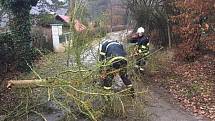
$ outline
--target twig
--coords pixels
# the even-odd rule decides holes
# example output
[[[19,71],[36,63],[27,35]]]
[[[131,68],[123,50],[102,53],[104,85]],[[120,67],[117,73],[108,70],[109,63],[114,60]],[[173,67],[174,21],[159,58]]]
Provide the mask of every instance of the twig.
[[[42,80],[42,79],[38,73],[34,70],[33,69],[26,60],[25,60],[28,66],[35,75],[41,80]]]
[[[50,87],[48,87],[48,101],[50,101],[51,97]]]
[[[13,117],[12,115],[13,119],[18,116],[22,117],[23,116],[27,113],[29,113],[31,109],[35,108],[36,107],[44,104],[48,102],[46,102],[40,103],[35,105],[28,108],[29,111],[26,112],[25,108],[19,109],[17,109],[21,106],[22,106],[23,103],[21,101],[20,105],[17,106],[11,113],[6,116],[5,120],[7,120],[11,118],[10,116],[15,112],[17,111],[19,112],[15,115],[14,113]]]
[[[13,111],[8,114],[7,115],[5,118],[6,119],[10,116],[15,112],[17,111],[17,110],[23,103],[22,102],[16,107],[15,107]]]
[[[27,92],[27,96],[26,99],[27,97],[26,102],[25,111],[27,115],[26,114],[27,121],[29,117],[28,116],[28,109],[29,101],[29,97],[28,93],[30,92]]]
[[[34,110],[30,111],[31,112],[32,112],[40,116],[41,116],[41,118],[45,121],[47,121],[47,119],[40,113],[36,111],[32,111]]]
[[[125,114],[125,108],[123,103],[121,99],[121,97],[118,97],[119,100],[121,104],[123,113],[123,117]]]
[[[56,99],[55,95],[53,95],[53,98],[55,102],[56,103],[66,110],[67,112],[71,113],[70,109],[66,108],[61,102]]]
[[[67,73],[75,73],[84,72],[93,71],[91,70],[68,70],[64,71],[58,74],[59,75],[61,75]]]
[[[97,120],[93,114],[90,110],[88,106],[81,100],[72,95],[62,88],[59,88],[69,96],[76,100],[77,101],[81,103],[88,113],[88,115],[93,121],[97,121]],[[87,114],[86,113],[86,115],[87,115]]]
[[[157,50],[142,58],[137,61],[138,62],[145,59],[146,58],[153,55],[163,49],[165,47],[162,47]],[[130,56],[130,57],[134,57],[132,56],[134,55]]]

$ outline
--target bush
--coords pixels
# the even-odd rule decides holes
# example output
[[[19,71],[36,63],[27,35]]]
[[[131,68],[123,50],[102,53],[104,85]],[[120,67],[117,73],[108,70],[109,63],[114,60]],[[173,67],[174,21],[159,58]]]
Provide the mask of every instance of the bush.
[[[9,56],[10,57],[12,53],[13,47],[14,49],[13,44],[14,44],[12,40],[13,40],[12,37],[13,36],[9,33],[3,33],[1,34],[0,35],[0,56],[1,56],[0,60],[3,61],[8,61],[8,59],[5,59]]]
[[[1,33],[0,36],[0,58],[1,56],[0,61],[0,73],[5,72],[7,69],[7,63],[9,63],[14,59],[12,59],[14,54],[13,52],[13,48],[12,35],[9,33]]]
[[[211,18],[211,14],[214,9],[214,7],[212,3],[211,5],[212,0],[204,1],[198,0],[195,2],[191,2],[182,0],[178,0],[178,1],[171,5],[176,9],[173,10],[177,11],[176,10],[178,11],[176,15],[171,16],[171,19],[174,24],[173,29],[174,34],[179,36],[179,38],[183,41],[179,44],[177,52],[176,53],[176,59],[182,61],[195,61],[196,58],[202,53],[202,49],[204,44],[210,42],[205,38],[209,38],[213,39],[211,35],[204,35],[208,32],[208,28],[210,25],[209,21],[206,18],[210,17],[209,19]]]
[[[4,73],[10,71],[8,70],[13,70],[15,69],[19,71],[29,71],[30,68],[28,66],[26,62],[33,62],[30,60],[34,60],[38,58],[40,54],[40,52],[35,48],[31,48],[31,49],[27,51],[25,51],[30,53],[27,57],[23,54],[26,54],[22,52],[17,52],[16,49],[17,47],[15,39],[14,41],[14,37],[11,33],[7,32],[8,33],[1,33],[0,36],[0,69],[0,73]],[[31,63],[28,64],[31,65]]]

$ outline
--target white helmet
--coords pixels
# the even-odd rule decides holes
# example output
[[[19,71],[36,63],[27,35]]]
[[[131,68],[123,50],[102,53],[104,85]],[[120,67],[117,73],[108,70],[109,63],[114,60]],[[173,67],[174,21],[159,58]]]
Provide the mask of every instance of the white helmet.
[[[140,27],[137,29],[137,33],[144,33],[145,31],[146,30],[142,27]]]

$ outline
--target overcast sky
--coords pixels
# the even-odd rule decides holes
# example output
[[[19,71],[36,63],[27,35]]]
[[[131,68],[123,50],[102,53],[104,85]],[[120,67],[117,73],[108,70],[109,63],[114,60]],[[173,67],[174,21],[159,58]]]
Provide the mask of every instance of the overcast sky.
[[[50,4],[54,3],[52,1],[52,0],[45,0]],[[65,2],[67,0],[59,0],[57,1]]]

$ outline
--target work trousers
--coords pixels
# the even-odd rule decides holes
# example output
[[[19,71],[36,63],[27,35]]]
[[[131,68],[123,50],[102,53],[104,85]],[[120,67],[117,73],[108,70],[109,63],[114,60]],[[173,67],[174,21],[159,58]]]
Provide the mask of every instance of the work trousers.
[[[128,86],[132,84],[130,80],[128,79],[127,68],[126,69],[127,65],[127,61],[122,59],[123,60],[116,60],[111,63],[111,64],[106,67],[106,71],[107,75],[104,77],[103,82],[105,87],[111,87],[112,85],[112,81],[114,77],[115,74],[118,73],[122,80],[125,85]]]

